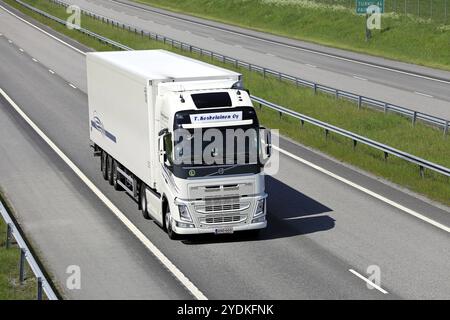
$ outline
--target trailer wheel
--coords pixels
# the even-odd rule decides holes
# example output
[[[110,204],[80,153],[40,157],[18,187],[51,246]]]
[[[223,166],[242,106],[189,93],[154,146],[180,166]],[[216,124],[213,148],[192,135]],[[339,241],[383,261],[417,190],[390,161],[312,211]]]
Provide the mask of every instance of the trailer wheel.
[[[119,179],[117,168],[117,165],[118,167],[117,161],[113,160],[112,169],[112,176],[113,186],[116,191],[121,191],[124,189],[117,183]]]
[[[107,161],[107,157],[108,157],[107,153],[105,151],[101,151],[101,170],[103,178],[106,180],[108,179]]]
[[[146,219],[150,219],[150,216],[147,209],[147,204],[146,191],[146,187],[144,183],[141,184],[140,197],[140,206],[142,213],[143,217]]]
[[[170,210],[169,205],[166,206],[165,219],[165,225],[167,233],[170,239],[175,240],[179,239],[179,235],[172,229],[172,222]]]
[[[114,160],[109,154],[107,157],[107,179],[110,185],[113,185],[113,164]]]

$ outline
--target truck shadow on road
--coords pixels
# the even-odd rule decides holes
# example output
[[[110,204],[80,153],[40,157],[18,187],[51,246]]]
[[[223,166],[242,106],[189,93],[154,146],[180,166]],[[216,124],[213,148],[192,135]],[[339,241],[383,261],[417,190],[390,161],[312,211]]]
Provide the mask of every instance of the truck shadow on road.
[[[229,242],[252,241],[270,240],[295,236],[330,230],[335,227],[335,220],[325,213],[333,212],[330,208],[305,195],[299,191],[270,176],[266,176],[266,189],[269,196],[267,203],[268,218],[268,227],[260,233],[258,237],[253,236],[244,232],[240,232],[230,235],[201,235],[191,236],[182,242],[191,245],[200,244]]]

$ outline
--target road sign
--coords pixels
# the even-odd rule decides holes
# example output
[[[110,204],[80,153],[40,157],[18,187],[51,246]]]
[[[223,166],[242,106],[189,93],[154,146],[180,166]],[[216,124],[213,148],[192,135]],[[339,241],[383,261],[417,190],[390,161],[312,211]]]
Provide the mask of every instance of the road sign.
[[[371,6],[372,5],[378,6],[380,8],[380,12],[378,13],[384,13],[384,0],[356,0],[356,13],[359,14],[366,14],[367,12],[367,8]]]

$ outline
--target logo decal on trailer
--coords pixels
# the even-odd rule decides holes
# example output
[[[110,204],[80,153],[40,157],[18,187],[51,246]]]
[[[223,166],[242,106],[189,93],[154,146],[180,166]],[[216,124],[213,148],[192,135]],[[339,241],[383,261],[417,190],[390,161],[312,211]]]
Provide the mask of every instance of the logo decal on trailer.
[[[117,139],[116,138],[113,134],[106,130],[105,130],[104,126],[102,122],[98,116],[94,116],[92,120],[91,121],[91,129],[92,131],[92,127],[99,131],[104,137],[106,137],[115,143],[116,143]]]

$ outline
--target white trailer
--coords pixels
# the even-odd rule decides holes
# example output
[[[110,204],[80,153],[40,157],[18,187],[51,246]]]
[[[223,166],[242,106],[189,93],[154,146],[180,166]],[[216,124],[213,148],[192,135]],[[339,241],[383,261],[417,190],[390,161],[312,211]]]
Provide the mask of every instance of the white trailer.
[[[263,167],[270,154],[270,132],[260,127],[248,93],[242,87],[241,74],[162,50],[87,53],[87,72],[91,145],[94,149],[94,155],[100,156],[102,176],[117,190],[123,190],[135,199],[145,218],[151,218],[166,229],[171,239],[183,234],[214,233],[231,233],[236,231],[259,230],[267,226]],[[233,132],[246,132],[256,131],[256,140],[249,135],[242,140],[238,134],[229,140],[240,144],[226,149],[233,144],[226,142]],[[214,137],[214,143],[205,144],[205,136],[211,131],[223,135],[224,140]],[[241,162],[236,161],[241,154]]]

